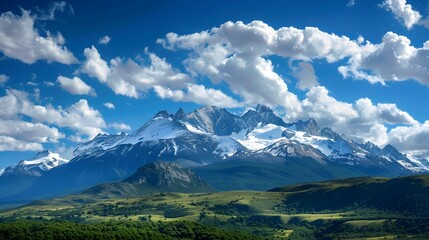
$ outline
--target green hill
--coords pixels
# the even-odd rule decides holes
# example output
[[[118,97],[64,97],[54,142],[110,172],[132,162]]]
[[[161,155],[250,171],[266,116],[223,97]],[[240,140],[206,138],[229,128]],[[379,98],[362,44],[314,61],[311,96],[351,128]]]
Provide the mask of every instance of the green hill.
[[[132,197],[159,192],[175,192],[188,193],[207,192],[212,191],[211,187],[189,169],[184,169],[173,163],[169,163],[159,161],[145,165],[140,168],[132,175],[121,182],[113,183],[101,184],[84,191],[84,194],[90,195],[101,198],[109,198]]]
[[[289,195],[284,201],[284,209],[295,209],[300,212],[305,211],[312,211],[343,210],[361,208],[373,208],[378,210],[409,213],[415,215],[422,215],[429,216],[429,175],[418,175],[391,179],[370,177],[364,178],[354,178],[350,179],[329,181],[317,183],[306,184],[302,184],[272,189],[271,192],[285,192]]]

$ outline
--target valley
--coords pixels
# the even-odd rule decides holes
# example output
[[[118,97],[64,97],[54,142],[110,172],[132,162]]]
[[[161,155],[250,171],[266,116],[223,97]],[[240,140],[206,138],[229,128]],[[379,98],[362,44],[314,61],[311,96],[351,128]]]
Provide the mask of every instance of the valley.
[[[84,225],[104,222],[109,223],[140,222],[151,223],[170,222],[174,224],[185,221],[223,229],[227,231],[233,230],[248,233],[260,238],[317,239],[360,239],[370,237],[413,238],[426,238],[429,225],[429,203],[429,175],[398,178],[358,178],[296,185],[264,191],[235,191],[196,193],[155,192],[148,195],[129,197],[125,195],[107,197],[99,192],[88,191],[65,197],[36,201],[26,206],[0,212],[0,230],[5,222],[27,221],[31,223],[58,222],[73,222]],[[380,205],[379,199],[390,190],[389,198]],[[394,191],[395,186],[402,186]],[[362,196],[361,200],[354,196]]]

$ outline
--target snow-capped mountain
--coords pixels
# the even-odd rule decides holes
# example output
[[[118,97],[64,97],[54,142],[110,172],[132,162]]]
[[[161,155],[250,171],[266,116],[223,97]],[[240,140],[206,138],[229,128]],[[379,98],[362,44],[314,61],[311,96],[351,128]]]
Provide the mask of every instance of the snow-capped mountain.
[[[230,135],[238,141],[249,150],[260,152],[268,152],[276,156],[307,156],[319,160],[323,159],[340,164],[354,166],[366,172],[365,168],[372,173],[378,172],[382,174],[386,173],[390,171],[394,174],[407,174],[407,172],[414,172],[427,171],[419,161],[412,161],[391,145],[387,145],[382,149],[370,142],[363,144],[357,143],[343,135],[339,134],[327,127],[320,129],[314,119],[310,119],[306,121],[300,120],[294,123],[284,125],[285,127],[273,124],[267,124],[259,123],[253,130],[249,131],[243,130],[238,133],[234,133]],[[378,169],[376,172],[374,168]]]
[[[231,113],[225,109],[212,106],[206,106],[189,113],[179,109],[174,115],[162,110],[140,128],[130,134],[100,134],[90,141],[79,145],[60,154],[46,152],[29,161],[22,161],[16,166],[5,169],[0,181],[12,171],[22,171],[33,178],[31,184],[27,184],[25,190],[15,196],[24,199],[58,195],[80,190],[102,183],[124,179],[134,173],[140,167],[158,160],[175,163],[183,167],[206,170],[200,172],[210,174],[211,185],[217,186],[221,185],[216,176],[230,172],[241,172],[236,177],[247,178],[239,180],[251,182],[260,181],[260,177],[269,176],[271,173],[257,174],[260,163],[265,165],[276,162],[276,169],[268,167],[266,171],[276,171],[279,177],[277,169],[285,164],[292,164],[291,169],[300,169],[307,174],[301,175],[286,171],[281,174],[292,174],[286,178],[289,183],[318,179],[322,180],[339,177],[371,175],[384,176],[408,175],[417,172],[429,171],[429,162],[425,158],[402,154],[397,149],[390,145],[381,148],[370,142],[358,143],[336,132],[330,128],[320,128],[314,119],[302,120],[292,123],[286,123],[267,106],[259,105],[254,110],[250,110],[241,116]],[[257,186],[259,190],[265,186],[260,184],[249,184],[245,186]]]
[[[68,163],[69,160],[63,158],[59,156],[59,154],[48,151],[39,152],[33,159],[23,160],[14,166],[10,166],[3,170],[0,176],[0,197],[14,194],[24,190],[28,187],[32,185],[38,178],[50,170],[58,166]]]
[[[45,172],[50,170],[60,165],[68,163],[69,160],[63,158],[57,153],[53,153],[49,151],[42,151],[44,152],[39,152],[36,156],[29,160],[21,160],[17,165],[7,167],[0,176],[11,174],[20,174],[34,176],[41,176]]]

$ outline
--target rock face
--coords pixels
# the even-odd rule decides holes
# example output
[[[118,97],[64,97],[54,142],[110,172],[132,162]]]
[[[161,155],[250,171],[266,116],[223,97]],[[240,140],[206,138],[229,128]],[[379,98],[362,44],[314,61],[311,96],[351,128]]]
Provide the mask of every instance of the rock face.
[[[194,172],[189,169],[185,169],[181,167],[177,164],[158,161],[153,163],[146,165],[138,169],[136,173],[124,180],[123,182],[134,184],[140,184],[149,185],[156,188],[166,189],[170,189],[172,191],[176,191],[197,192],[201,191],[204,192],[210,190],[209,185],[203,181],[200,177],[196,176]]]
[[[192,171],[188,169],[185,169],[176,164],[159,161],[155,161],[140,168],[132,175],[121,182],[106,184],[102,184],[89,189],[85,193],[103,197],[131,197],[154,192],[181,192],[185,193],[204,192],[208,192],[212,191],[212,188]]]

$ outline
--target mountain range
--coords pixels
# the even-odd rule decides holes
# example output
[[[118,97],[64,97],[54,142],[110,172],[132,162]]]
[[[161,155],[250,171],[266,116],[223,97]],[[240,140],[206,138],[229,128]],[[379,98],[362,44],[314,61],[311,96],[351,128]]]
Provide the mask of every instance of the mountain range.
[[[259,105],[253,110],[249,110],[242,115],[236,115],[225,109],[212,106],[206,106],[189,113],[179,109],[174,115],[162,110],[140,128],[130,134],[100,134],[90,141],[68,149],[63,153],[42,152],[30,160],[22,161],[1,171],[0,180],[0,203],[21,202],[78,192],[101,184],[124,181],[140,171],[142,167],[160,160],[172,164],[170,175],[183,175],[183,169],[191,169],[198,177],[192,178],[193,186],[202,186],[204,181],[216,190],[264,190],[284,185],[341,178],[364,176],[380,176],[389,177],[409,175],[417,173],[429,172],[429,160],[403,154],[390,144],[382,148],[370,142],[359,143],[326,127],[321,128],[314,119],[302,120],[288,124],[267,106]],[[177,179],[170,179],[167,181],[180,181]],[[162,168],[157,167],[152,173]]]

